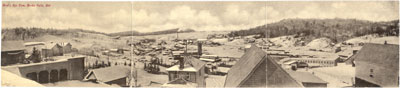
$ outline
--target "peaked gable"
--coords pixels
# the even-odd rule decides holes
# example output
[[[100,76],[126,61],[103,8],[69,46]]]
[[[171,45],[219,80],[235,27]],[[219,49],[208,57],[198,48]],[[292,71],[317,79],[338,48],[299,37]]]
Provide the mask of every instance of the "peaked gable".
[[[241,87],[241,85],[251,77],[258,68],[265,68],[266,72],[264,76],[265,76],[266,80],[265,85],[260,87],[267,87],[265,86],[271,87],[299,87],[303,86],[296,81],[284,70],[270,57],[262,50],[254,45],[253,44],[241,58],[228,72],[225,83],[224,87]],[[260,67],[262,66],[267,66],[265,67]],[[267,65],[263,65],[263,63],[265,64]]]

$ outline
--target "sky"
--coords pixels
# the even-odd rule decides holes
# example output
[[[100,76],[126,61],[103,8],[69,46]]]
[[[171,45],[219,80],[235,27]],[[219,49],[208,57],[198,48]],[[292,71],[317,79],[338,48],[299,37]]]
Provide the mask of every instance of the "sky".
[[[374,21],[387,21],[399,19],[398,1],[328,1],[270,1],[246,2],[242,1],[230,2],[198,2],[139,2],[78,2],[3,2],[3,4],[48,4],[52,6],[48,7],[2,7],[2,28],[29,27],[51,28],[60,29],[79,28],[87,30],[91,30],[108,33],[128,31],[133,30],[141,32],[148,32],[157,31],[175,28],[190,28],[199,31],[226,31],[246,29],[263,25],[268,23],[277,22],[283,19],[300,18],[305,18],[328,19],[334,18],[355,19]]]

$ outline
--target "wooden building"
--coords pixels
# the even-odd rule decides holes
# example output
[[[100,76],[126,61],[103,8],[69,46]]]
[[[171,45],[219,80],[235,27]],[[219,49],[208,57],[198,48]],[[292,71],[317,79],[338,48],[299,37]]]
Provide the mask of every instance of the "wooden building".
[[[67,42],[60,42],[62,43],[58,43],[62,48],[62,50],[64,54],[69,53],[73,52],[72,51],[72,47],[71,43]]]
[[[4,66],[12,64],[15,64],[20,62],[24,60],[25,58],[25,54],[24,50],[25,52],[24,46],[22,41],[2,41],[1,50],[1,65]]]
[[[306,72],[293,71],[287,70],[287,71],[290,75],[292,77],[297,81],[301,83],[304,87],[319,87],[319,88],[323,87],[327,87],[328,82],[324,81],[318,77],[310,73]]]
[[[128,79],[129,81],[128,77],[130,72],[130,67],[124,66],[110,66],[112,67],[101,68],[92,70],[85,76],[84,80],[89,80],[93,81],[100,82],[111,85],[115,84],[121,86],[129,86]]]
[[[302,85],[293,78],[282,68],[268,55],[262,50],[254,45],[252,45],[245,53],[241,58],[228,72],[225,83],[224,87],[302,87]]]
[[[50,43],[46,44],[44,48],[42,50],[42,56],[45,57],[60,56],[62,56],[64,54],[63,51],[63,47],[56,43]]]
[[[303,62],[307,63],[309,67],[328,67],[337,66],[337,65],[339,58],[340,57],[334,57],[330,58],[286,58],[279,61],[283,61],[281,62],[285,61],[292,60],[292,61]]]
[[[356,70],[355,81],[355,87],[398,87],[399,85],[399,45],[385,44],[365,44],[361,50],[355,55],[354,56],[354,62]]]
[[[179,64],[166,69],[168,72],[169,82],[164,84],[163,83],[163,87],[205,87],[206,84],[205,79],[205,62],[203,62],[197,59],[188,57],[183,60],[183,58],[180,59]]]

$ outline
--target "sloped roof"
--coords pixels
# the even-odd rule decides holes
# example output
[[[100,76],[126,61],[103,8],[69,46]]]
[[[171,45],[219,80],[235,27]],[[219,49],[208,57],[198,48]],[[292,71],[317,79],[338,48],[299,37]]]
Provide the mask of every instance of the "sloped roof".
[[[206,63],[198,59],[196,59],[192,57],[189,58],[191,59],[186,59],[185,62],[185,64],[189,65],[196,69],[196,70],[200,70]]]
[[[184,67],[183,69],[179,69],[179,64],[171,67],[165,70],[170,71],[197,71],[201,69],[206,63],[198,59],[196,59],[192,57],[187,57],[189,58],[184,60],[185,62]]]
[[[291,71],[287,71],[290,75],[292,77],[297,81],[305,83],[326,83],[328,82],[324,81],[321,79],[310,73],[305,72]]]
[[[2,42],[1,49],[2,53],[4,51],[13,51],[20,50],[24,50],[24,48],[25,48],[23,44],[24,44],[23,41],[2,41],[1,44]]]
[[[45,45],[45,43],[43,42],[27,42],[23,44],[26,46],[32,46],[41,45]]]
[[[365,45],[364,45],[362,49],[354,56],[354,60],[357,62],[367,62],[371,64],[371,65],[383,67],[385,69],[395,70],[398,71],[399,61],[399,45],[389,44],[374,44],[370,43]]]
[[[68,45],[72,45],[68,42],[62,42],[58,43],[59,45],[64,47],[64,46]]]
[[[1,86],[4,87],[46,87],[32,80],[24,78],[20,76],[4,70],[1,70],[1,78],[2,78],[1,82]]]
[[[99,81],[103,82],[107,82],[112,81],[118,79],[127,77],[129,72],[130,72],[130,67],[126,66],[112,66],[110,67],[95,69],[89,72],[87,76],[85,76],[86,79],[90,78],[94,78],[93,77]]]
[[[246,81],[248,77],[250,77],[254,71],[255,70],[259,67],[260,64],[265,61],[263,60],[271,61],[271,64],[275,66],[270,69],[266,68],[267,72],[269,73],[276,73],[274,72],[282,73],[282,75],[286,75],[286,77],[290,77],[288,73],[284,72],[284,70],[275,62],[274,61],[276,60],[268,60],[271,59],[271,58],[267,56],[266,52],[265,52],[259,48],[254,45],[253,44],[247,52],[242,56],[240,60],[236,62],[236,63],[228,72],[225,83],[224,87],[238,87],[240,86],[242,82]],[[264,73],[268,76],[272,76],[272,74],[270,74]],[[293,78],[290,78],[290,80],[293,80]],[[272,72],[268,72],[269,71],[274,71]]]
[[[260,64],[265,57],[266,59],[266,53],[260,50],[255,46],[251,46],[249,50],[241,57],[239,61],[236,62],[236,63],[228,72],[225,83],[225,87],[238,87],[242,81],[243,81],[250,75],[253,70],[255,70],[259,62]]]
[[[54,47],[63,47],[59,45],[60,44],[54,43],[46,43],[44,48],[42,49],[50,49]]]

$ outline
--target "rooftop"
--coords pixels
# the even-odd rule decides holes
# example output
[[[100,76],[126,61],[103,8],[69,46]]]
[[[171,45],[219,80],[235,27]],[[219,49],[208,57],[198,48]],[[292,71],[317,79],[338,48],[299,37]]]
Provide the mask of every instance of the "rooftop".
[[[25,48],[23,44],[24,44],[23,41],[2,41],[1,44],[2,42],[1,49],[2,52],[7,51],[13,51],[20,50],[24,50],[24,48]]]
[[[307,72],[303,72],[295,71],[287,70],[287,71],[290,75],[291,76],[297,81],[304,83],[327,83],[327,82],[312,74]]]
[[[126,66],[110,66],[112,67],[107,67],[103,68],[95,69],[89,72],[87,76],[85,76],[85,79],[92,79],[92,78],[102,82],[107,82],[112,81],[118,79],[127,77],[129,72],[130,72],[130,67]]]

